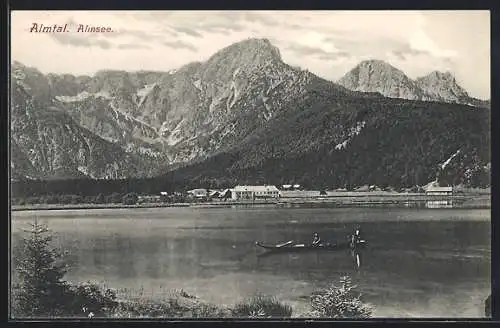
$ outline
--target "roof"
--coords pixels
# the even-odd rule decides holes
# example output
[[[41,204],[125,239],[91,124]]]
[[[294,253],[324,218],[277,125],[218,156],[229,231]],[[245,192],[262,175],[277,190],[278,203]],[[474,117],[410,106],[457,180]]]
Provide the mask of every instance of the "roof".
[[[189,190],[188,193],[207,193],[207,189],[192,189],[194,190]]]
[[[429,186],[431,187],[427,188],[426,192],[451,192],[453,191],[453,187],[445,187],[433,186]]]
[[[277,186],[272,185],[252,186],[241,186],[239,185],[233,188],[234,191],[246,191],[261,192],[276,191],[280,191],[275,187]]]

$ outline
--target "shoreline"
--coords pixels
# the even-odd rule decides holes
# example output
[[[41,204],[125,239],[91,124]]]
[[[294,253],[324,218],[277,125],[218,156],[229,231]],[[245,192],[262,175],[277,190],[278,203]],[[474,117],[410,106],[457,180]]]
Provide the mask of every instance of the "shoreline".
[[[421,207],[428,208],[483,209],[491,209],[491,195],[487,194],[442,196],[430,196],[423,194],[394,194],[392,195],[358,195],[356,196],[350,195],[317,197],[313,198],[282,198],[278,200],[234,201],[230,200],[226,201],[191,202],[179,203],[146,203],[130,205],[126,205],[118,203],[102,204],[89,203],[81,204],[41,204],[19,205],[11,205],[11,211],[60,210],[81,210],[104,209],[163,208],[179,207],[200,208],[223,208],[239,206],[245,207],[270,206],[281,208],[306,207],[336,207],[340,208],[351,207],[388,207],[417,208]]]

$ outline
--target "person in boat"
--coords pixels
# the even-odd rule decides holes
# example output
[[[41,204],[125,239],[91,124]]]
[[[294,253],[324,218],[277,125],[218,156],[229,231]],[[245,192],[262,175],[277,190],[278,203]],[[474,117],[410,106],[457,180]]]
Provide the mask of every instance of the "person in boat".
[[[358,229],[357,228],[353,235],[352,233],[350,244],[351,248],[353,248],[358,245],[359,242],[361,238],[360,237],[360,230]]]
[[[312,246],[319,246],[321,244],[321,240],[318,233],[314,233],[313,237]]]

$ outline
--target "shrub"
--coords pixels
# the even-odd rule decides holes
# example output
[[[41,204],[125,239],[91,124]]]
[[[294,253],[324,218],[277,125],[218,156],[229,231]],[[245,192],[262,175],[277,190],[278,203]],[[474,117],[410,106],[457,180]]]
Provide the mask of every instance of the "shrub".
[[[492,313],[491,296],[491,294],[490,294],[485,301],[485,316],[487,317],[491,317]]]
[[[98,204],[103,204],[105,202],[105,198],[103,194],[101,193],[99,193],[95,198],[95,203]]]
[[[360,295],[355,290],[357,286],[352,284],[350,277],[343,277],[340,279],[341,287],[331,286],[314,294],[311,299],[312,311],[308,314],[312,317],[329,318],[369,318],[372,312],[371,308],[360,300]]]
[[[76,316],[81,315],[87,315],[92,312],[96,316],[104,316],[115,309],[118,305],[116,298],[116,293],[110,289],[105,289],[103,292],[98,285],[87,282],[87,283],[75,285],[69,285],[65,293],[66,302],[64,308],[64,315]]]
[[[122,197],[122,203],[125,205],[133,205],[137,203],[138,199],[138,195],[135,193],[129,193]]]
[[[112,194],[105,197],[105,202],[108,203],[120,203],[122,200],[122,196],[118,193],[112,193]]]
[[[82,198],[81,196],[77,195],[71,195],[71,204],[81,204],[83,199]]]
[[[70,195],[65,194],[60,196],[60,203],[63,204],[71,204],[72,200],[72,199],[71,195]]]
[[[292,313],[292,306],[282,303],[274,297],[258,295],[244,302],[237,304],[231,311],[232,315],[236,317],[266,318],[274,317],[275,318],[291,317]]]

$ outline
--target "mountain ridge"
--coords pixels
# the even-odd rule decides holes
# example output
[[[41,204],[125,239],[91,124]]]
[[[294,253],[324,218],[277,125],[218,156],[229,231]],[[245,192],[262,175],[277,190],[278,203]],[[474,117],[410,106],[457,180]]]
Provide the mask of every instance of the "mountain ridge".
[[[485,107],[489,107],[489,101],[478,99],[470,96],[464,88],[459,85],[451,72],[432,71],[426,75],[412,79],[401,70],[382,60],[373,59],[360,62],[336,82],[351,90],[363,92],[378,92],[387,97],[414,100],[432,101],[452,103],[458,103],[472,106]]]
[[[160,175],[169,172],[186,172],[197,166],[201,178],[211,176],[203,167],[212,172],[227,168],[232,170],[234,179],[241,178],[260,167],[265,171],[267,166],[274,174],[279,174],[275,165],[286,170],[287,166],[296,171],[296,176],[313,175],[308,169],[302,170],[291,163],[295,161],[323,170],[329,161],[352,160],[339,153],[344,152],[368,131],[374,136],[378,135],[371,123],[362,118],[371,112],[370,104],[381,104],[381,116],[391,112],[393,116],[402,115],[400,110],[416,111],[428,115],[424,108],[441,108],[432,116],[437,119],[450,108],[456,108],[460,114],[466,106],[432,102],[419,99],[430,94],[422,89],[432,78],[413,81],[395,67],[386,73],[384,61],[372,61],[373,73],[360,67],[359,74],[377,80],[395,80],[392,85],[380,87],[371,92],[360,92],[321,78],[306,70],[295,68],[283,62],[279,49],[266,39],[249,39],[225,47],[203,62],[194,62],[167,72],[143,71],[102,70],[91,76],[73,76],[69,74],[43,74],[18,62],[12,68],[13,85],[27,95],[13,92],[14,125],[11,132],[14,136],[16,176],[25,178],[35,172],[38,178],[50,178],[56,176],[82,176],[96,178],[119,178]],[[83,135],[111,158],[101,159],[84,151],[84,145],[76,141],[72,150],[70,140],[83,140]],[[25,127],[35,124],[21,109],[31,107],[43,117],[51,117],[52,121],[39,120],[37,129]],[[489,160],[478,143],[468,143],[470,150],[475,149],[481,153],[479,163]],[[46,162],[31,154],[34,144],[50,159]],[[315,157],[318,152],[328,154],[323,161],[319,157],[316,163],[308,163],[307,157]],[[444,149],[458,148],[456,135],[454,140],[445,140]],[[389,157],[408,151],[391,146]],[[59,148],[68,151],[70,157],[62,160]],[[222,162],[215,171],[211,164],[214,158]],[[443,99],[448,95],[445,90],[434,87]],[[421,164],[426,177],[430,176],[428,164]],[[412,114],[416,124],[422,124],[424,119]],[[414,102],[399,99],[416,94]],[[448,93],[457,96],[463,91],[456,88]],[[332,180],[341,183],[347,173],[338,169],[344,177]],[[470,122],[483,115],[471,113]],[[61,167],[61,175],[53,169],[55,163]],[[227,156],[241,159],[231,162],[223,158]],[[386,92],[392,92],[395,98],[383,97]],[[468,124],[454,114],[453,120]],[[434,74],[440,78],[449,79],[447,75]],[[73,128],[61,129],[67,123]],[[432,134],[440,134],[439,130],[433,130]],[[481,132],[471,129],[473,135]],[[380,126],[388,131],[389,126]]]

